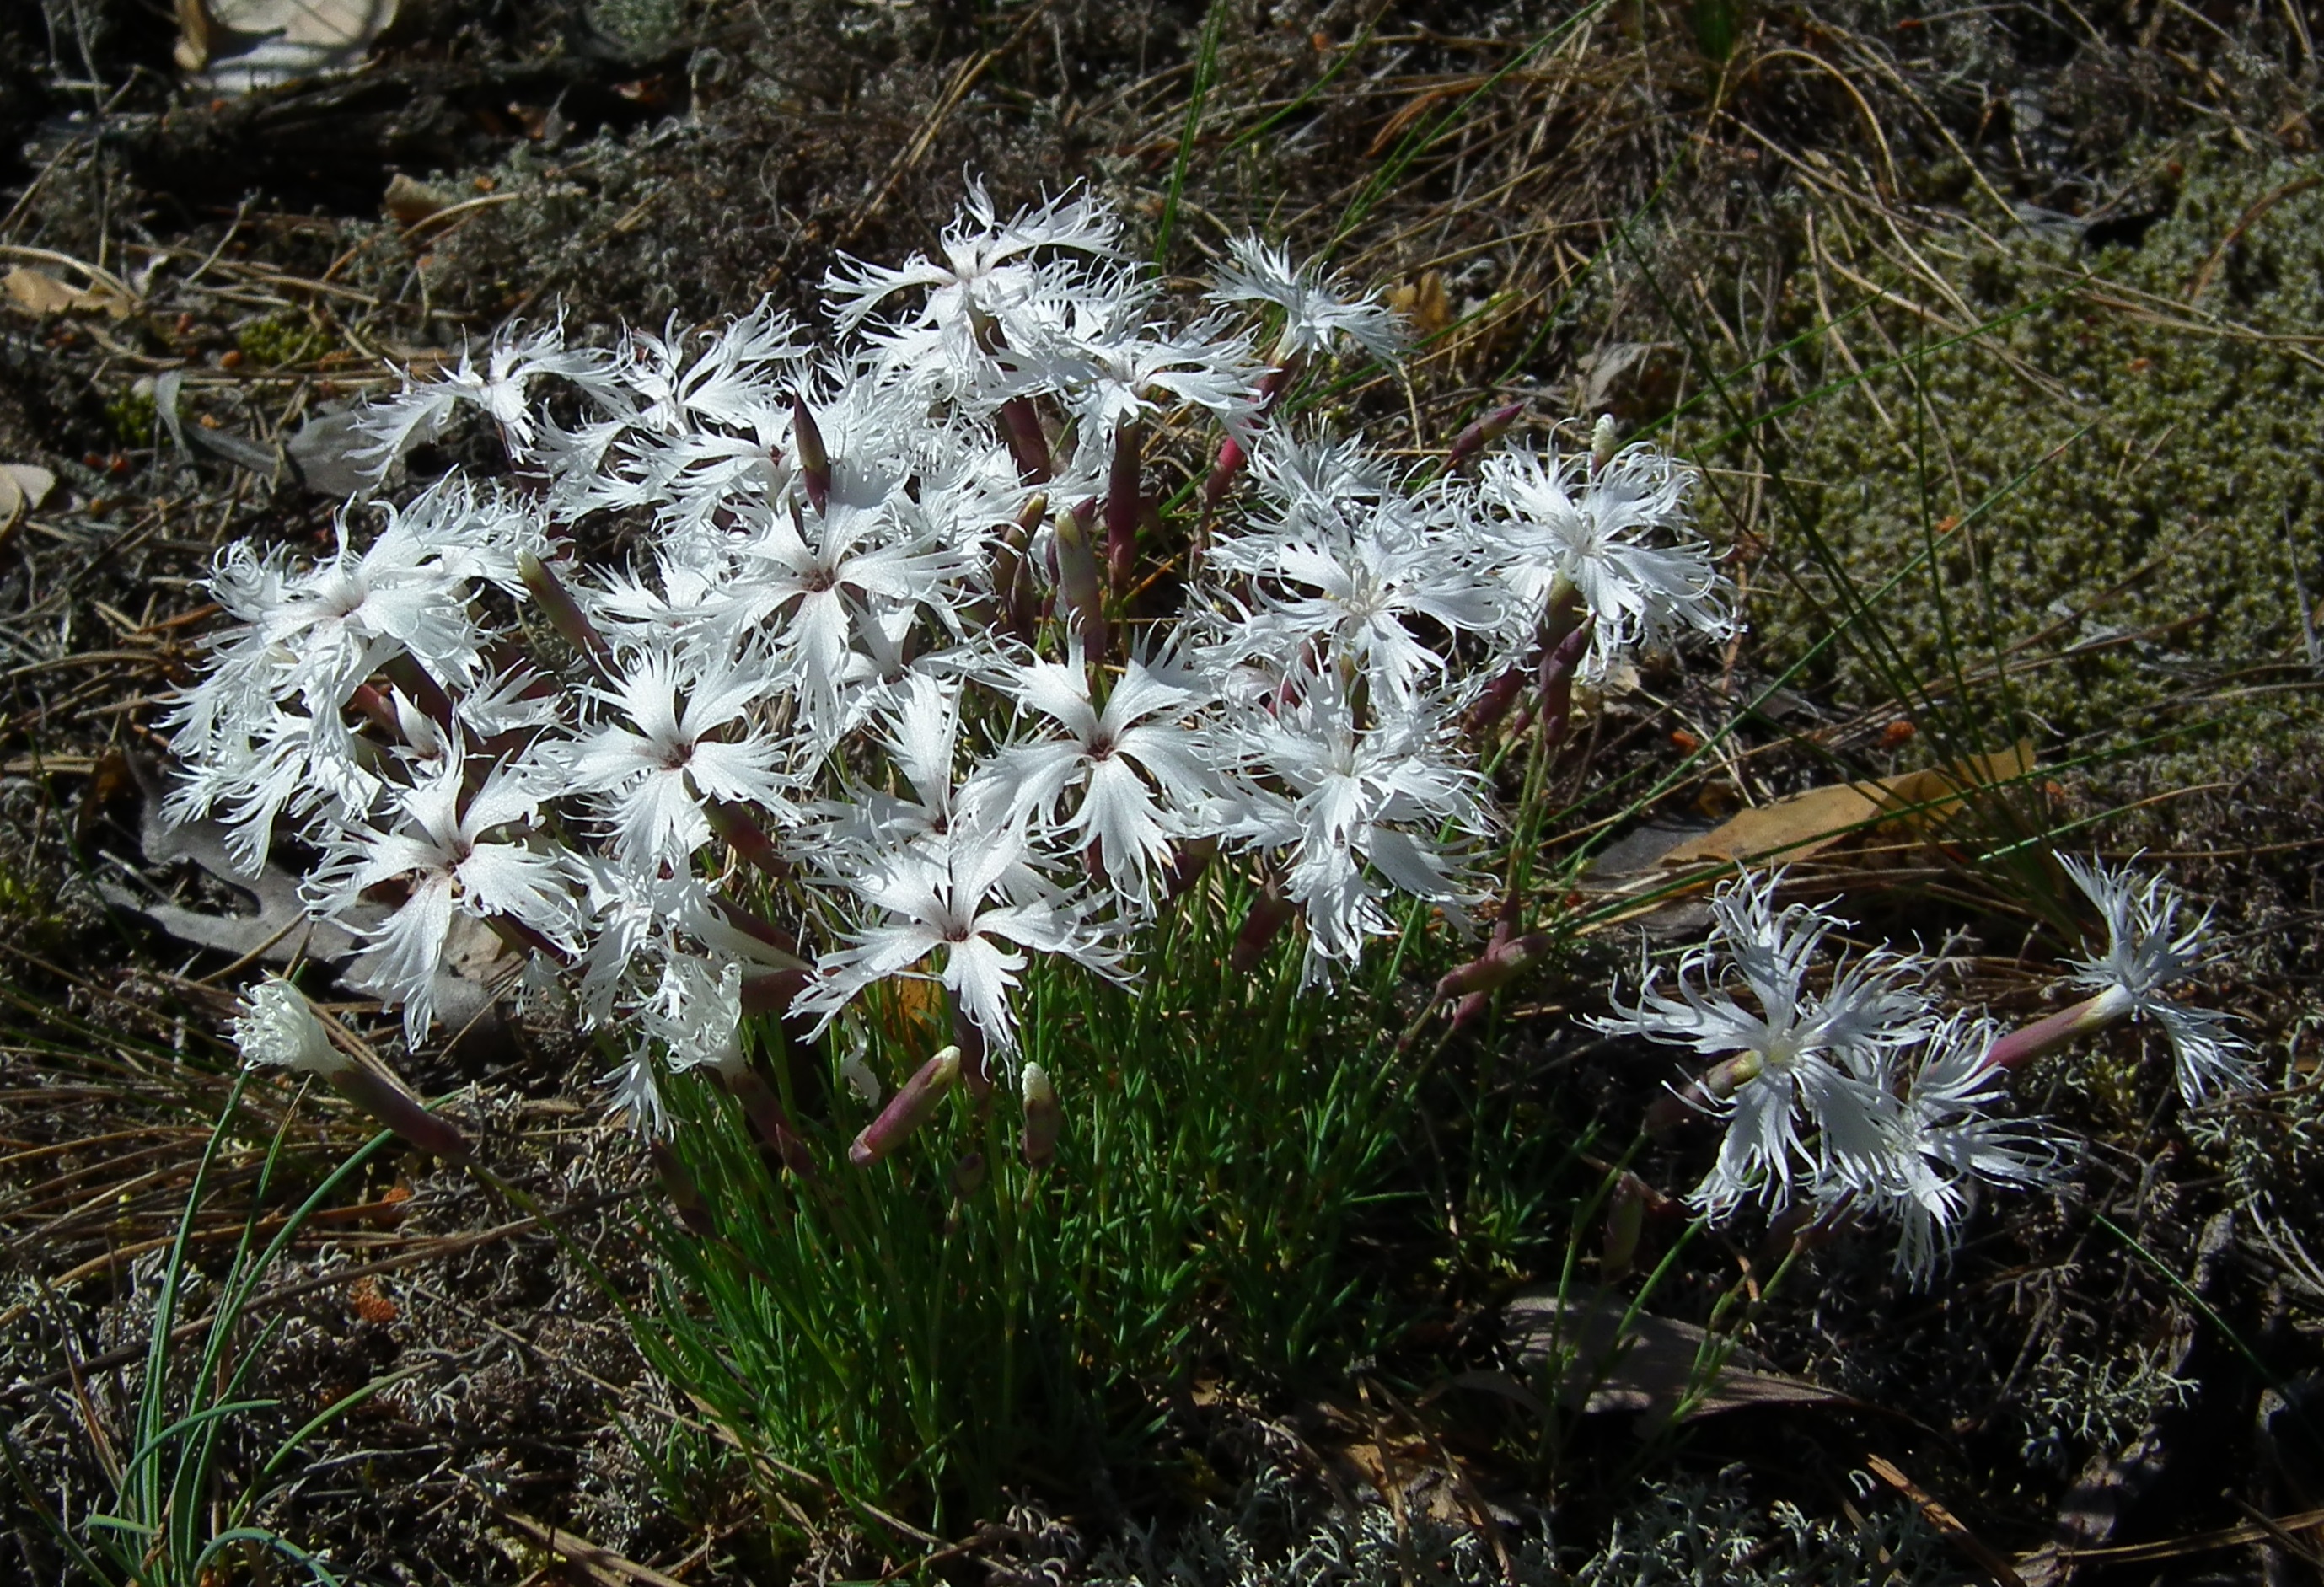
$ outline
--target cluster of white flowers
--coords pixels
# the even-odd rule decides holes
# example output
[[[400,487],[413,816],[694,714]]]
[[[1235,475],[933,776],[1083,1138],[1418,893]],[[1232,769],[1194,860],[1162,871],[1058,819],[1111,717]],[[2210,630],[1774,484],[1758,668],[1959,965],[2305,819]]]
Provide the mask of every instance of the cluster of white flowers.
[[[1714,1219],[1755,1201],[1777,1213],[1804,1203],[1822,1217],[1849,1213],[1899,1223],[1898,1269],[1925,1279],[1949,1256],[1975,1184],[2024,1187],[2053,1179],[2064,1152],[2038,1120],[1995,1118],[2013,1068],[2126,1020],[2152,1020],[2166,1032],[2185,1102],[2250,1084],[2242,1042],[2224,1031],[2225,1015],[2183,1006],[2160,993],[2205,962],[2199,946],[2209,916],[2181,928],[2182,898],[2163,881],[2060,856],[2061,867],[2098,909],[2108,937],[2103,954],[2077,962],[2067,983],[2093,995],[2036,1023],[2006,1033],[1991,1018],[1943,1010],[1920,957],[1878,947],[1853,956],[1824,948],[1849,924],[1811,903],[1776,904],[1782,872],[1741,875],[1717,891],[1710,939],[1681,958],[1672,996],[1646,964],[1636,1002],[1594,1022],[1601,1029],[1687,1048],[1719,1061],[1679,1094],[1726,1124],[1717,1159],[1692,1196]]]
[[[845,268],[825,281],[826,338],[766,308],[717,328],[583,348],[540,327],[371,411],[372,460],[382,469],[464,411],[488,417],[512,464],[497,483],[444,478],[314,566],[243,545],[221,558],[210,587],[235,623],[175,710],[176,816],[220,819],[254,871],[286,836],[312,846],[311,907],[367,934],[356,981],[401,1010],[411,1040],[427,1036],[448,929],[466,915],[572,975],[585,1019],[630,1044],[617,1093],[641,1122],[659,1123],[656,1066],[734,1067],[744,1016],[780,1009],[830,1023],[873,983],[905,975],[941,981],[972,1067],[1014,1052],[1013,993],[1033,954],[1128,974],[1142,928],[1214,856],[1243,868],[1277,919],[1300,923],[1309,975],[1326,975],[1390,929],[1397,894],[1456,915],[1478,897],[1470,861],[1493,815],[1462,725],[1537,675],[1545,696],[1602,671],[1627,646],[1729,630],[1721,577],[1687,521],[1688,473],[1646,447],[1616,451],[1605,429],[1575,457],[1495,453],[1471,469],[1412,468],[1289,411],[1302,375],[1336,346],[1393,353],[1394,318],[1330,276],[1240,242],[1204,318],[1182,323],[1153,273],[1121,256],[1116,217],[1080,194],[1003,217],[974,190],[935,258]],[[1170,490],[1169,458],[1216,447],[1210,478]]]

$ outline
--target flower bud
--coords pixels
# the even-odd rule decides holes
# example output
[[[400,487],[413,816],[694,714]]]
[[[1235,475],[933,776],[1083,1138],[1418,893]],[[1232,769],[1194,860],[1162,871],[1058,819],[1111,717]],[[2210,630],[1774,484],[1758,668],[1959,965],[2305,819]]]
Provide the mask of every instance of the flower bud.
[[[715,1237],[715,1227],[695,1180],[668,1140],[656,1136],[649,1140],[649,1153],[658,1176],[683,1226],[700,1238]]]
[[[1470,732],[1481,734],[1499,722],[1517,697],[1528,678],[1523,667],[1513,667],[1499,675],[1489,683],[1470,710],[1466,724]]]
[[[1046,481],[1054,475],[1054,464],[1047,438],[1038,412],[1029,399],[1022,395],[1010,398],[1000,408],[1003,439],[1018,466],[1020,480],[1029,484]]]
[[[951,1187],[955,1197],[964,1200],[973,1196],[984,1186],[989,1176],[987,1161],[982,1152],[972,1151],[962,1158],[954,1167],[951,1176]]]
[[[2089,998],[1998,1038],[1986,1053],[1983,1067],[2012,1069],[2061,1049],[2085,1036],[2095,1034],[2126,1020],[2136,1010],[2134,998],[2122,987],[2110,986]]]
[[[1554,942],[1547,934],[1535,933],[1491,945],[1480,957],[1454,968],[1440,979],[1434,996],[1440,1001],[1497,990],[1509,983],[1545,957]]]
[[[787,1014],[794,1000],[810,980],[810,973],[804,969],[780,969],[746,977],[741,985],[741,1007],[745,1015]]]
[[[1701,1083],[1703,1091],[1711,1098],[1723,1100],[1760,1075],[1765,1068],[1765,1058],[1757,1052],[1746,1051],[1715,1065],[1703,1075]]]
[[[937,1105],[958,1075],[961,1056],[959,1047],[948,1045],[930,1058],[909,1078],[875,1120],[860,1132],[849,1150],[850,1161],[859,1167],[870,1167],[892,1153],[908,1136],[931,1118]]]
[[[380,670],[393,687],[410,697],[440,726],[449,727],[455,720],[455,706],[447,694],[408,650],[392,655],[381,664]]]
[[[1116,429],[1103,516],[1107,530],[1107,567],[1111,586],[1118,597],[1127,593],[1135,558],[1136,540],[1140,520],[1142,457],[1144,426],[1136,420],[1125,420]]]
[[[1526,402],[1516,401],[1494,410],[1471,423],[1459,432],[1448,454],[1447,469],[1457,469],[1491,443],[1506,434],[1526,410]]]
[[[984,1034],[956,1000],[950,1000],[953,1042],[960,1053],[958,1077],[982,1113],[994,1086],[990,1051]]]
[[[1296,912],[1296,906],[1283,895],[1277,884],[1268,882],[1255,900],[1230,952],[1230,966],[1240,973],[1249,973],[1259,964],[1277,935]]]
[[[763,828],[743,807],[723,800],[707,799],[700,807],[713,832],[754,867],[778,881],[787,878],[792,871]]]
[[[530,551],[518,553],[517,568],[521,581],[561,637],[583,656],[602,667],[611,660],[611,647],[552,568]]]
[[[999,537],[991,560],[991,585],[1006,622],[1022,637],[1030,638],[1031,620],[1026,609],[1025,553],[1032,535],[1047,512],[1047,496],[1038,492],[1030,497],[1012,525]]]
[[[1611,413],[1601,413],[1594,423],[1591,439],[1591,462],[1593,474],[1604,468],[1613,458],[1618,447],[1618,433]]]
[[[742,1106],[754,1130],[788,1170],[803,1178],[814,1176],[815,1164],[806,1140],[798,1134],[775,1091],[739,1052],[733,1061],[718,1064],[715,1070],[723,1084]]]
[[[1229,493],[1248,460],[1246,451],[1233,437],[1230,436],[1222,440],[1213,468],[1205,479],[1203,492],[1205,507],[1214,510]]]
[[[1087,503],[1056,519],[1053,539],[1057,566],[1058,586],[1067,610],[1083,634],[1085,655],[1103,655],[1108,648],[1108,630],[1102,604],[1102,587],[1095,552],[1089,535],[1095,517],[1093,503]]]
[[[803,395],[794,394],[792,440],[803,484],[811,506],[819,513],[825,509],[832,486],[832,471],[829,457],[814,416]]]
[[[1593,619],[1585,616],[1579,624],[1544,653],[1538,670],[1536,706],[1545,746],[1553,748],[1563,742],[1572,722],[1573,685],[1576,670],[1590,643]]]
[[[1054,1162],[1063,1121],[1061,1106],[1049,1076],[1041,1066],[1029,1060],[1023,1064],[1020,1081],[1025,1115],[1019,1146],[1027,1166],[1037,1171],[1047,1169]]]
[[[1634,1173],[1623,1172],[1615,1187],[1608,1212],[1600,1262],[1600,1279],[1609,1284],[1619,1280],[1629,1273],[1642,1234],[1647,1189]]]
[[[1166,899],[1175,903],[1193,890],[1217,855],[1221,847],[1221,838],[1215,835],[1205,835],[1180,840],[1167,872]]]

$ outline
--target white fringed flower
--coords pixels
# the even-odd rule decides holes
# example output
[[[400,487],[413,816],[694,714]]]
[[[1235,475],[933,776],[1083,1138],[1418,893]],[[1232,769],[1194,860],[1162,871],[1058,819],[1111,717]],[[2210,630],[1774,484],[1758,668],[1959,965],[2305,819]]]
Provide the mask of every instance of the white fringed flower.
[[[451,475],[397,505],[351,508],[336,548],[311,562],[239,546],[220,557],[210,586],[231,623],[171,724],[186,772],[167,809],[220,821],[253,872],[288,837],[316,853],[306,897],[363,942],[351,980],[400,1009],[410,1040],[426,1039],[457,922],[480,922],[570,982],[582,1023],[622,1044],[613,1097],[650,1130],[665,1123],[657,1074],[701,1066],[737,1088],[788,1163],[800,1139],[752,1084],[749,1022],[792,1008],[828,1023],[876,982],[929,977],[996,1054],[1014,1045],[1019,979],[1039,956],[1118,976],[1167,894],[1211,863],[1238,868],[1265,904],[1239,955],[1297,923],[1311,978],[1354,962],[1418,900],[1458,922],[1480,897],[1473,857],[1494,824],[1490,789],[1459,725],[1561,577],[1598,613],[1605,647],[1711,620],[1718,582],[1679,521],[1684,476],[1646,451],[1527,493],[1406,466],[1372,445],[1265,420],[1297,360],[1343,344],[1393,354],[1394,317],[1338,278],[1248,238],[1200,307],[1120,254],[1120,218],[1084,190],[1007,214],[973,188],[937,253],[889,268],[847,261],[825,281],[824,337],[765,304],[714,328],[630,331],[604,348],[569,346],[560,325],[519,328],[373,408],[364,424],[378,467],[459,418],[496,437],[522,480],[505,488]],[[1147,457],[1164,420],[1225,430],[1251,463],[1245,498],[1195,522]],[[296,1053],[293,1005],[268,992],[251,1039]]]
[[[2152,1020],[2162,1027],[2174,1054],[2178,1085],[2186,1104],[2194,1106],[2217,1091],[2246,1089],[2254,1084],[2247,1057],[2248,1044],[2227,1030],[2230,1015],[2189,1007],[2161,995],[2164,988],[2188,978],[2210,959],[2201,945],[2213,916],[2209,909],[2190,924],[2181,925],[2184,896],[2161,876],[2139,878],[2128,864],[2111,870],[2096,859],[2087,863],[2060,854],[2060,864],[2099,910],[2108,932],[2106,950],[2096,957],[2073,961],[2079,966],[2072,983],[2098,993],[2100,1015]]]
[[[1990,1020],[1957,1015],[1932,1029],[1913,1057],[1900,1085],[1888,1149],[1868,1178],[1843,1189],[1862,1198],[1868,1210],[1894,1218],[1900,1227],[1895,1269],[1923,1284],[1949,1260],[1977,1184],[2025,1189],[2055,1181],[2062,1155],[2037,1120],[1997,1118],[1992,1112],[2007,1100],[2006,1074],[1985,1063],[1997,1031]]]
[[[1351,293],[1341,278],[1330,275],[1314,260],[1295,270],[1286,251],[1247,235],[1229,240],[1231,264],[1219,272],[1218,285],[1208,296],[1222,304],[1254,303],[1280,309],[1285,318],[1275,348],[1278,361],[1328,349],[1343,336],[1379,360],[1394,359],[1401,350],[1402,328],[1394,311],[1368,294]]]
[[[1780,1211],[1803,1191],[1817,1196],[1831,1187],[1877,1184],[1896,1153],[1899,1103],[1885,1083],[1895,1055],[1927,1038],[1935,1022],[1918,960],[1883,949],[1833,959],[1828,988],[1816,992],[1808,980],[1827,940],[1848,924],[1809,904],[1775,905],[1783,872],[1738,876],[1714,895],[1711,938],[1679,963],[1674,998],[1656,990],[1657,972],[1643,964],[1637,1003],[1592,1022],[1609,1033],[1630,1034],[1724,1060],[1712,1074],[1704,1107],[1727,1124],[1716,1163],[1692,1195],[1699,1206],[1722,1216],[1751,1198]]]

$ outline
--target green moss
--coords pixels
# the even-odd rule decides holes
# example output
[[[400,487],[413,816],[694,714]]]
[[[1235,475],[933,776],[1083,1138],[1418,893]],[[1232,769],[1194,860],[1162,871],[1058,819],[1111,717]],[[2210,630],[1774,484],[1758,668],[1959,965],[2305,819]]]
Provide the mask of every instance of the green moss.
[[[249,361],[263,367],[315,361],[336,349],[332,337],[302,320],[286,316],[258,320],[242,328],[236,334],[236,345]]]
[[[126,446],[143,447],[152,444],[157,419],[156,404],[151,395],[124,388],[107,398],[104,411],[112,431]]]
[[[1831,650],[1809,667],[1820,688],[1861,705],[1892,693],[1881,648],[1923,682],[2010,666],[2008,686],[1970,688],[1987,721],[2015,712],[2038,740],[2121,746],[2145,734],[2200,727],[2209,745],[2188,749],[2211,767],[2314,715],[2290,685],[2307,678],[2304,613],[2324,626],[2324,525],[2319,525],[2317,420],[2324,409],[2324,349],[2303,345],[2324,323],[2324,189],[2289,195],[2220,250],[2250,206],[2301,174],[2290,163],[2220,158],[2189,172],[2177,205],[2135,248],[2083,254],[2072,231],[1922,249],[1958,298],[1947,302],[1928,281],[1890,272],[1880,283],[1960,324],[2016,317],[1967,343],[1934,349],[1949,331],[1883,309],[1878,328],[1858,317],[1844,332],[1864,364],[1886,356],[1882,330],[1908,363],[1815,401],[1723,461],[1775,464],[1773,551],[1795,580],[1763,577],[1750,614],[1763,660],[1780,668],[1800,659],[1847,592],[1874,590],[1933,544],[1928,566],[1907,576],[1877,612],[1879,644]],[[1838,357],[1796,373],[1777,401],[1846,374]],[[2194,312],[2187,299],[2216,252],[2219,257]]]

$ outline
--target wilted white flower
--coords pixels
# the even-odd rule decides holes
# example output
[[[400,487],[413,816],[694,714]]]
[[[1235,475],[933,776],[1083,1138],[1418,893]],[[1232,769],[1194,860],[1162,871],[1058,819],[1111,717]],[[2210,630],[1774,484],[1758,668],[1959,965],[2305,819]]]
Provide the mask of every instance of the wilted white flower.
[[[522,337],[495,342],[480,371],[466,348],[456,368],[437,380],[408,383],[400,394],[372,406],[364,414],[362,429],[371,444],[354,455],[381,475],[414,443],[434,438],[459,405],[479,406],[500,424],[512,457],[526,457],[535,435],[534,417],[527,401],[531,382],[545,376],[558,376],[588,383],[601,393],[612,390],[599,379],[609,361],[599,352],[565,347],[561,326],[550,325]]]

